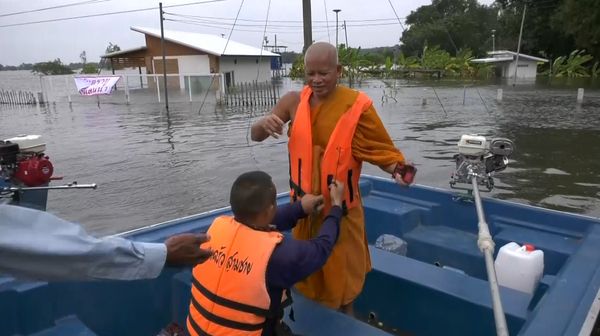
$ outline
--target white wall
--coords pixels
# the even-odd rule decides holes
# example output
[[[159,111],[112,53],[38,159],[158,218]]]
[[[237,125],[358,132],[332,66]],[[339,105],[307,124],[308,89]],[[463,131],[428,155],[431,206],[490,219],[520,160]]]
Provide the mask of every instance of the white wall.
[[[166,59],[178,59],[178,68],[179,74],[180,88],[183,89],[186,87],[185,82],[185,74],[210,74],[210,70],[209,59],[208,55],[187,55],[183,56],[167,56]],[[154,59],[162,59],[162,57],[154,57]]]
[[[535,61],[519,59],[518,67],[517,78],[536,78],[537,72],[537,62]],[[514,78],[515,67],[515,63],[514,61],[503,67],[503,77]]]
[[[246,82],[251,82],[255,81],[262,82],[270,80],[272,76],[272,72],[270,68],[270,63],[271,61],[269,57],[262,57],[260,64],[256,64],[259,58],[258,56],[223,56],[220,60],[220,72],[223,73],[233,71],[234,75],[235,84]],[[258,78],[256,77],[259,71]]]
[[[179,73],[183,75],[180,76],[180,88],[186,88],[184,74],[210,74],[210,70],[209,59],[208,55],[189,55],[185,56],[178,56]]]

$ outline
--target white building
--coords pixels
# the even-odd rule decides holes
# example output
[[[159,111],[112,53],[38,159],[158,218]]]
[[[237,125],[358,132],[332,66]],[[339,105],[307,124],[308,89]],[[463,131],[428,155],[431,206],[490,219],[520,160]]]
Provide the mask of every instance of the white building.
[[[166,69],[167,74],[182,74],[178,77],[169,77],[167,85],[185,87],[185,75],[200,75],[223,74],[226,86],[240,83],[257,81],[260,82],[270,80],[272,76],[271,67],[272,58],[280,57],[279,54],[214,35],[191,32],[168,30],[164,30]],[[135,66],[146,68],[146,72],[150,74],[163,74],[161,36],[160,28],[131,27],[131,30],[144,34],[147,46],[105,54],[102,58],[109,59],[114,68]]]
[[[490,57],[470,60],[472,63],[495,64],[497,68],[497,72],[501,77],[508,78],[515,78],[515,66],[517,69],[516,77],[519,79],[534,79],[537,74],[537,64],[548,62],[547,59],[532,56],[520,53],[518,59],[518,65],[517,62],[517,53],[515,52],[504,50],[497,51],[487,52]]]

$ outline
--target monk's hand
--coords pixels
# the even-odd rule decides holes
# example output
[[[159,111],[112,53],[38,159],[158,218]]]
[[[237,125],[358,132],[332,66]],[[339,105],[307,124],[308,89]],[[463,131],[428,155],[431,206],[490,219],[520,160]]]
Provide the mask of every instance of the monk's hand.
[[[269,115],[264,117],[262,123],[262,127],[265,132],[270,136],[275,138],[279,138],[279,136],[283,134],[283,129],[284,123],[278,116],[274,114]]]
[[[202,233],[200,234],[186,233],[184,234],[180,234],[169,237],[165,242],[167,250],[166,265],[171,266],[193,266],[199,263],[205,262],[214,252],[210,250],[200,248],[200,245],[210,240],[210,235]]]
[[[396,181],[395,182],[402,186],[406,187],[410,185],[414,182],[414,178],[416,174],[417,170],[412,163],[398,163],[395,168],[392,174],[392,178]]]
[[[321,211],[323,209],[324,205],[324,200],[323,195],[306,194],[301,198],[301,202],[302,208],[305,214],[317,213]]]

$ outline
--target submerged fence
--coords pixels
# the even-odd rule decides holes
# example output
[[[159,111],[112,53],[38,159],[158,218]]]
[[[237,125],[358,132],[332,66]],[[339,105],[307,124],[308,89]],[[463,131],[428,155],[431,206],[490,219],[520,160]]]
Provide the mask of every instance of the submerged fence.
[[[0,90],[0,104],[21,105],[33,105],[38,103],[38,95],[39,94],[27,91]]]
[[[279,87],[275,84],[271,82],[258,82],[254,81],[249,83],[242,83],[238,85],[226,87],[224,93],[221,98],[221,103],[230,106],[265,106],[274,105],[279,99]]]

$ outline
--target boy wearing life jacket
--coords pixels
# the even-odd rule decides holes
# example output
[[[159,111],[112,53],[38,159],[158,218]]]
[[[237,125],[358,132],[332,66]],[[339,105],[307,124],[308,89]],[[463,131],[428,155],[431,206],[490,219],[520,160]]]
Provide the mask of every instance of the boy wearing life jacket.
[[[193,269],[192,296],[187,324],[190,335],[278,335],[284,327],[280,322],[283,316],[283,308],[291,302],[288,289],[297,282],[305,278],[323,266],[329,256],[338,237],[340,219],[342,215],[343,184],[333,180],[329,187],[332,205],[316,237],[309,240],[299,240],[284,236],[279,232],[293,228],[298,219],[322,208],[323,197],[306,194],[301,201],[277,207],[276,201],[276,188],[268,174],[259,170],[241,174],[232,185],[230,196],[230,202],[234,216],[222,216],[215,219],[208,231],[211,240],[200,246],[205,249],[215,251],[209,260]]]

